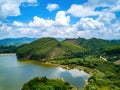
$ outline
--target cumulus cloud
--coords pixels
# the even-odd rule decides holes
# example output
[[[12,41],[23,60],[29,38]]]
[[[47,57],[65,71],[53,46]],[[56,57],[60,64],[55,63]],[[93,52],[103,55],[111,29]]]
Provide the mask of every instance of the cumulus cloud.
[[[115,3],[119,1],[120,0],[88,0],[88,2],[84,3],[84,6],[93,7],[91,8],[102,7],[110,7],[115,4]]]
[[[66,16],[66,15],[65,11],[58,11],[55,18],[55,22],[57,26],[68,26],[70,21],[70,16]]]
[[[23,27],[25,25],[21,22],[14,21],[13,24],[13,26],[19,27]]]
[[[80,5],[73,4],[67,11],[59,11],[57,12],[54,20],[52,19],[45,19],[41,17],[35,16],[34,16],[32,20],[28,22],[13,21],[13,23],[4,23],[0,21],[0,38],[13,37],[49,37],[54,37],[71,38],[75,38],[79,37],[90,38],[94,37],[98,38],[109,39],[116,39],[120,38],[120,26],[119,28],[120,23],[117,19],[115,13],[113,12],[119,11],[119,5],[120,0],[114,0],[116,1],[110,0],[105,0],[107,1],[99,0],[88,0],[88,2]],[[18,0],[6,0],[2,1],[2,0],[0,2],[0,13],[2,12],[3,14],[3,10],[5,10],[9,11],[4,13],[5,17],[4,18],[11,16],[20,15],[20,13],[19,6],[25,2],[30,3],[36,3],[35,0],[19,0],[19,3]],[[9,9],[5,4],[7,4],[6,2],[14,4],[12,8],[16,8],[13,10]],[[71,24],[71,19],[75,17],[75,18],[78,17],[79,20],[77,21],[73,24]],[[100,8],[101,7],[108,7],[106,8],[101,10],[97,10],[96,8]],[[74,17],[70,18],[71,14]],[[1,17],[3,18],[2,14],[0,16]],[[18,13],[17,11],[14,11],[18,9]],[[5,9],[2,8],[6,7],[5,8]],[[52,8],[51,10],[49,11],[52,11]],[[53,10],[57,10],[55,9],[53,9]],[[14,13],[9,13],[12,12]]]
[[[105,26],[104,27],[104,23],[101,22],[93,19],[94,18],[81,18],[83,19],[79,19],[81,20],[79,21],[73,26],[77,27],[78,30],[103,30]]]
[[[119,33],[120,35],[120,21],[118,21],[112,25],[112,32],[117,33]]]
[[[32,21],[31,21],[27,23],[19,22],[20,21],[15,21],[12,23],[11,24],[7,23],[2,23],[0,27],[0,29],[2,33],[0,33],[2,36],[0,37],[20,37],[18,36],[23,37],[46,37],[50,36],[55,37],[63,37],[65,38],[70,37],[74,37],[74,28],[69,25],[70,19],[70,18],[68,15],[67,17],[64,11],[58,11],[56,15],[56,16],[55,20],[45,19],[41,18],[37,16],[34,16]],[[3,33],[7,33],[5,34],[3,36]]]
[[[1,20],[4,19],[9,16],[17,16],[21,14],[20,12],[20,8],[19,7],[24,3],[32,4],[36,4],[37,2],[37,0],[0,0],[0,18]]]
[[[116,17],[114,13],[108,12],[105,12],[101,13],[97,19],[98,20],[103,22],[107,24],[110,24],[112,20],[116,19]]]
[[[83,17],[94,16],[98,16],[105,13],[106,11],[108,16],[109,13],[111,13],[115,12],[120,11],[120,0],[113,0],[115,1],[111,0],[87,0],[89,1],[81,5],[75,5],[77,4],[70,5],[72,6],[68,9],[67,13],[68,13],[76,17],[81,17],[79,18]],[[101,8],[101,10],[100,10],[96,8]]]
[[[55,22],[52,20],[46,20],[42,18],[40,18],[36,16],[33,18],[33,21],[29,22],[29,26],[32,27],[47,27],[45,28],[52,26],[52,24]]]
[[[76,32],[77,37],[81,37],[90,38],[94,37],[108,39],[112,39],[119,38],[120,34],[120,29],[118,25],[120,24],[117,19],[116,16],[115,12],[116,12],[120,11],[120,0],[114,0],[116,1],[110,0],[87,0],[89,1],[85,3],[80,5],[73,4],[67,11],[68,14],[74,16],[72,17],[76,17],[80,19],[79,21],[78,21],[73,25],[72,26],[77,33]]]
[[[57,4],[48,4],[46,8],[47,10],[51,12],[59,8],[59,5]]]
[[[110,11],[113,12],[120,11],[120,0],[119,0],[115,3],[117,4],[114,4],[112,7],[111,5]]]
[[[100,12],[97,12],[88,7],[83,7],[85,6],[73,4],[67,12],[68,13],[74,16],[79,17],[93,16],[100,14],[98,13]]]
[[[81,18],[79,21],[72,25],[68,24],[70,19],[67,20],[66,18],[67,18],[64,11],[64,14],[65,20],[61,19],[62,20],[60,25],[56,22],[57,20],[57,18],[54,20],[44,19],[37,16],[33,17],[33,20],[27,23],[26,23],[15,21],[11,24],[7,23],[0,23],[0,34],[1,38],[10,37],[38,37],[36,38],[45,37],[52,37],[73,38],[82,37],[86,38],[90,38],[94,37],[98,38],[111,39],[119,38],[120,34],[120,27],[119,29],[120,22],[117,22],[113,24],[108,25],[110,26],[105,26],[104,22],[100,21],[99,19],[87,18]],[[61,11],[56,14],[56,16],[58,15],[57,14],[61,12]],[[66,21],[65,22],[65,23],[62,22]]]

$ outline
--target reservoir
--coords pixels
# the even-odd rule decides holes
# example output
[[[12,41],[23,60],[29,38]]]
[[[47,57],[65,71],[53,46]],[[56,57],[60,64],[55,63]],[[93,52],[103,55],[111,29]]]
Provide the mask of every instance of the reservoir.
[[[7,55],[3,56],[0,56],[0,90],[21,90],[22,87],[24,83],[28,82],[29,80],[35,78],[33,77],[41,76],[45,76],[49,78],[62,78],[66,81],[78,88],[78,90],[80,90],[84,87],[85,83],[85,80],[88,80],[89,76],[86,72],[82,71],[80,71],[77,69],[75,69],[67,70],[60,67],[51,65],[41,64],[39,62],[35,61],[20,61],[16,59],[18,58],[14,55],[10,55],[6,56]]]

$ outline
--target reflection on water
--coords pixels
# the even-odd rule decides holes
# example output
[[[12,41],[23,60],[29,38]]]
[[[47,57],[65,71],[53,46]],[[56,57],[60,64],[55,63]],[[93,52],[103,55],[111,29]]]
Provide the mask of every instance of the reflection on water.
[[[84,85],[84,81],[88,79],[89,75],[83,71],[80,71],[76,69],[66,70],[62,68],[54,66],[41,64],[37,62],[33,61],[26,62],[22,62],[17,60],[16,56],[0,56],[0,90],[20,90],[20,89],[24,83],[37,76],[45,76],[49,78],[64,78],[65,81],[67,81],[75,86],[80,89],[81,87],[82,89]]]

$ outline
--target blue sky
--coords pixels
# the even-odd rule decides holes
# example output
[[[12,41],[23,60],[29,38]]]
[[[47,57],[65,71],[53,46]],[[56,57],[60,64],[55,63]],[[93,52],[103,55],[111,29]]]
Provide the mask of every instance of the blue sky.
[[[91,38],[96,37],[94,38],[111,39],[120,39],[120,0],[1,0],[0,3],[0,39],[7,38],[29,37],[34,37],[38,38],[45,37],[68,38],[76,38],[80,37],[87,38]]]

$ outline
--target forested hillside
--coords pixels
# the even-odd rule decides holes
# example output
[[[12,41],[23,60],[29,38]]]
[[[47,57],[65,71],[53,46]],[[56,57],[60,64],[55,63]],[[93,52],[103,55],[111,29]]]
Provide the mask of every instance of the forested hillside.
[[[81,46],[87,49],[95,51],[98,50],[102,50],[106,48],[111,46],[120,45],[120,40],[106,40],[94,38],[88,39],[80,38],[76,38],[78,39],[67,39],[63,41],[66,42],[80,46]]]
[[[86,49],[79,46],[78,46],[71,44],[63,42],[57,41],[56,39],[52,38],[47,37],[49,38],[43,38],[35,41],[29,44],[23,45],[18,48],[17,53],[18,58],[35,59],[33,60],[49,59],[60,59],[71,58],[78,57],[82,57],[87,51]]]

